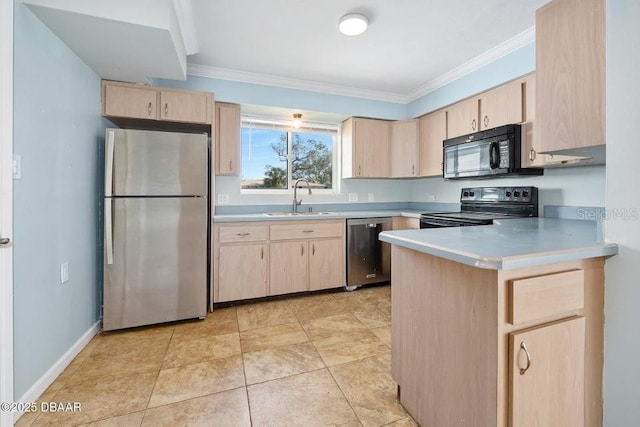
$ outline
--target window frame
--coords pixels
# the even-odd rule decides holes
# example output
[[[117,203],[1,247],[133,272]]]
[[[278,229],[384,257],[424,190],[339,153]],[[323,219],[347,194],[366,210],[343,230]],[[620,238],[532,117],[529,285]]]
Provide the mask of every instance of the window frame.
[[[291,195],[294,193],[290,160],[292,133],[315,133],[332,135],[332,188],[328,189],[313,188],[313,194],[326,195],[340,195],[341,171],[341,124],[334,123],[303,122],[303,126],[297,129],[291,126],[291,122],[286,120],[261,117],[241,116],[241,134],[244,127],[252,127],[256,129],[271,130],[276,130],[287,132],[287,180],[288,188],[284,189],[250,188],[246,189],[242,188],[242,166],[240,173],[240,194],[255,195]],[[242,165],[242,158],[239,163]],[[240,143],[242,147],[242,141]]]

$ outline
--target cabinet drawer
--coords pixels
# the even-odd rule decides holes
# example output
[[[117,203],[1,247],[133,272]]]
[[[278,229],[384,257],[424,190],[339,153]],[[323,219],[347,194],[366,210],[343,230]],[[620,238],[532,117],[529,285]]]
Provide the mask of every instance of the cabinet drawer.
[[[252,242],[265,241],[267,240],[267,225],[248,225],[246,226],[223,226],[219,227],[218,239],[218,243]]]
[[[529,278],[510,280],[510,308],[509,319],[510,323],[516,325],[582,309],[584,305],[584,270],[573,270]]]
[[[317,222],[307,222],[303,223],[271,225],[270,230],[271,240],[282,240],[305,239],[317,238],[336,237],[342,237],[344,233],[345,221],[319,221]]]

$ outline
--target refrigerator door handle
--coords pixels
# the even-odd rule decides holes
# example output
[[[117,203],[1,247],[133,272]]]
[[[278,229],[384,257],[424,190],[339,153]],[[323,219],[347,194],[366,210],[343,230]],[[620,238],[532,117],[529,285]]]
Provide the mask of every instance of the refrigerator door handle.
[[[109,197],[112,195],[113,179],[114,152],[115,150],[115,130],[108,130],[107,133],[106,148],[105,157],[106,161],[105,168],[105,196]]]
[[[106,265],[112,265],[114,256],[113,249],[113,237],[112,204],[112,200],[109,198],[105,198],[105,239],[106,261]]]

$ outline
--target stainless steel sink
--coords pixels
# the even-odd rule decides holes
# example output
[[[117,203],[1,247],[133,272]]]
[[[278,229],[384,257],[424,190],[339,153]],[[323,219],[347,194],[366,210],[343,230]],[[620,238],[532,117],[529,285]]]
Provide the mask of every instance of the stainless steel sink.
[[[272,216],[299,216],[330,215],[334,214],[336,213],[330,212],[296,212],[298,213],[290,212],[271,212],[273,213],[268,213],[265,215]]]

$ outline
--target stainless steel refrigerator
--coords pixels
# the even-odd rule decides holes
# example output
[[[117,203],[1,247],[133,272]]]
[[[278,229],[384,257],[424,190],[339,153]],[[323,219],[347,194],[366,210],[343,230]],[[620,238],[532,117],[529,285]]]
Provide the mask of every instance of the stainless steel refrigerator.
[[[207,134],[199,134],[116,129],[107,129],[105,143],[104,257],[104,291],[103,330],[111,330],[206,316],[209,154]]]

